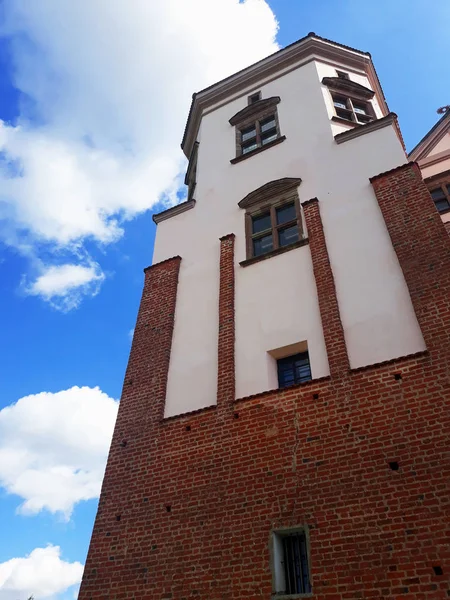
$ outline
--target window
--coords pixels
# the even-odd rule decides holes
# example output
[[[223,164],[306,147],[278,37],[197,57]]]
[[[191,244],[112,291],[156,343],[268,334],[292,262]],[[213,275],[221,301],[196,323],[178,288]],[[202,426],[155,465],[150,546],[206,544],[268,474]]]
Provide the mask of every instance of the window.
[[[348,80],[349,78],[349,74],[345,72],[337,70],[336,71],[337,76],[341,79],[345,79]]]
[[[261,97],[261,92],[257,92],[248,97],[248,105],[233,116],[228,122],[235,127],[236,153],[236,157],[231,159],[230,163],[234,164],[246,158],[253,153],[258,153],[269,147],[284,141],[285,137],[280,135],[280,130],[277,111],[277,106],[281,100],[279,96],[263,99]]]
[[[238,207],[245,210],[246,260],[241,262],[241,266],[246,266],[265,258],[295,248],[308,242],[302,228],[302,217],[298,193],[298,188],[301,182],[300,178],[285,177],[277,180],[270,181],[248,194],[238,202]]]
[[[284,388],[296,384],[308,381],[312,379],[312,378],[308,351],[296,354],[295,355],[280,359],[277,362],[279,388]]]
[[[248,97],[248,103],[249,105],[261,100],[261,93],[260,91],[253,94]]]
[[[251,256],[256,257],[281,247],[288,246],[297,242],[301,239],[301,218],[299,204],[294,201],[282,203],[278,206],[274,206],[261,210],[255,214],[250,214],[251,229],[250,233],[251,239]]]
[[[253,151],[275,140],[279,137],[279,133],[276,116],[273,114],[261,120],[256,120],[253,124],[240,130],[240,154],[243,155]]]
[[[445,213],[450,211],[450,183],[444,183],[437,187],[430,190],[430,194],[439,213]]]
[[[274,584],[273,586],[275,594],[286,595],[311,594],[312,590],[310,579],[310,574],[307,533],[304,529],[279,531],[273,533],[273,550],[272,554],[273,564]]]
[[[374,120],[374,116],[371,104],[367,101],[354,99],[346,96],[333,93],[332,96],[335,112],[337,117],[360,124],[364,124]]]

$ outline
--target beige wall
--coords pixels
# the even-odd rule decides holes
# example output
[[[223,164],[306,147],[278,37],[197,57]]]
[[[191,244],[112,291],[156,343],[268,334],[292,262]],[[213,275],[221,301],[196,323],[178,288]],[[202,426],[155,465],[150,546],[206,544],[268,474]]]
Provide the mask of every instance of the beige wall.
[[[329,373],[309,248],[305,246],[242,269],[238,263],[245,258],[244,213],[236,204],[248,193],[269,181],[283,177],[301,177],[303,181],[299,188],[301,202],[317,195],[319,199],[351,365],[359,367],[422,350],[424,346],[405,283],[368,178],[404,163],[406,158],[393,127],[384,128],[339,145],[335,143],[330,122],[332,108],[320,81],[326,75],[333,75],[328,65],[311,62],[261,87],[263,98],[280,95],[278,110],[281,132],[287,138],[283,143],[234,165],[229,164],[235,153],[235,132],[228,119],[246,105],[247,93],[205,116],[201,125],[195,209],[158,224],[153,262],[178,254],[183,257],[180,277],[166,407],[167,416],[213,404],[216,400],[219,257],[219,237],[229,233],[236,234],[236,384],[238,397],[276,387],[275,363],[267,352],[286,345],[307,340],[313,376],[320,377]]]

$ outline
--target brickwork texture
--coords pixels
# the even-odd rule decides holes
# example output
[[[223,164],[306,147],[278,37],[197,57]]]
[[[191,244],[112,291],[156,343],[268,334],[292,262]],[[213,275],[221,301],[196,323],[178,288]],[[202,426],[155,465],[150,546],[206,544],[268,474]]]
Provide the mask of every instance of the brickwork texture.
[[[272,597],[269,540],[273,529],[305,525],[309,526],[313,597],[319,600],[390,599],[448,599],[450,595],[450,346],[450,240],[415,165],[408,165],[372,179],[372,184],[400,263],[427,346],[424,353],[350,371],[317,201],[304,206],[331,373],[331,377],[234,401],[234,315],[233,237],[221,239],[219,326],[219,361],[225,365],[218,373],[218,407],[164,420],[163,406],[170,354],[180,258],[175,258],[148,269],[118,417],[79,600],[266,600]]]

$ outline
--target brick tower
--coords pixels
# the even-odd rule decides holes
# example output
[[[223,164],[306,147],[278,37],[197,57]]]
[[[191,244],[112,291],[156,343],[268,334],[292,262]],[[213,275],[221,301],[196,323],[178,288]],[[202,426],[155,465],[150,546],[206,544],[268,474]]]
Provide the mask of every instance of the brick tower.
[[[390,113],[369,54],[310,35],[256,64],[194,95],[182,145],[188,159],[188,200],[153,217],[158,226],[152,267],[148,267],[117,419],[79,600],[261,600],[311,597],[323,600],[385,598],[444,599],[450,596],[450,239],[416,163],[408,162],[395,114]]]

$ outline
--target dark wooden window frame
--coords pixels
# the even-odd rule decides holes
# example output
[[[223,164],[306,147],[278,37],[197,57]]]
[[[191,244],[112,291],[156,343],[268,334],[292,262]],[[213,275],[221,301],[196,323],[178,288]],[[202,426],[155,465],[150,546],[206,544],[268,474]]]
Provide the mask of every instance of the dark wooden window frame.
[[[434,191],[438,189],[442,190],[449,206],[443,210],[439,210],[436,205],[436,203],[433,198],[436,208],[441,215],[446,214],[450,212],[450,192],[447,186],[450,186],[450,175],[448,171],[444,174],[440,174],[429,179],[426,182],[430,194]]]
[[[301,182],[300,178],[287,177],[269,182],[245,196],[237,205],[245,211],[246,260],[240,262],[240,266],[247,266],[254,263],[309,243],[304,234],[302,213],[299,199],[298,188]],[[273,249],[260,255],[254,255],[253,242],[255,238],[262,237],[272,232]],[[279,231],[293,225],[297,225],[299,239],[291,244],[280,246],[279,241]],[[292,220],[281,224],[277,224],[276,213],[277,209],[294,203],[296,218]],[[270,214],[271,228],[253,235],[253,217]]]
[[[273,248],[271,252],[275,251],[281,248],[288,248],[291,244],[280,247],[279,240],[279,231],[297,224],[299,234],[299,239],[295,243],[302,239],[303,235],[302,218],[300,204],[298,195],[296,192],[274,199],[271,203],[264,202],[260,205],[247,210],[245,217],[247,259],[257,257],[254,255],[253,240],[272,234],[272,238]],[[277,223],[277,217],[276,213],[277,209],[294,204],[295,210],[296,218],[290,221],[280,224]],[[264,215],[270,213],[271,227],[261,232],[253,234],[253,218]],[[257,255],[258,258],[265,254]]]
[[[285,140],[285,136],[281,136],[277,107],[281,97],[272,97],[265,99],[261,99],[251,103],[246,107],[234,115],[229,121],[231,125],[235,127],[235,143],[236,157],[229,161],[233,164],[254,155]],[[261,122],[273,116],[275,123],[276,138],[265,144],[262,143],[263,139],[263,135],[261,131]],[[243,150],[242,132],[251,127],[255,127],[256,134],[255,139],[256,143],[256,147],[251,151],[244,153]]]
[[[328,89],[335,114],[331,120],[357,126],[366,124],[377,119],[372,102],[371,101],[375,94],[373,90],[355,82],[350,79],[337,76],[338,77],[323,77],[322,82]],[[337,109],[334,105],[334,96],[338,96],[345,98],[347,108],[342,110],[348,110],[348,117],[338,116]],[[357,116],[359,113],[355,112],[353,102],[364,104],[367,116],[371,118],[366,120],[358,121]]]
[[[351,96],[339,91],[329,90],[335,114],[332,120],[359,125],[363,125],[376,120],[376,116],[371,101],[364,98],[354,95]],[[367,120],[361,121],[358,120],[358,115],[362,114],[355,111],[354,107],[354,103],[364,104],[366,111]],[[345,99],[347,109],[340,109],[335,106],[335,97],[339,97]],[[347,111],[350,118],[348,118],[338,115],[338,110]]]

